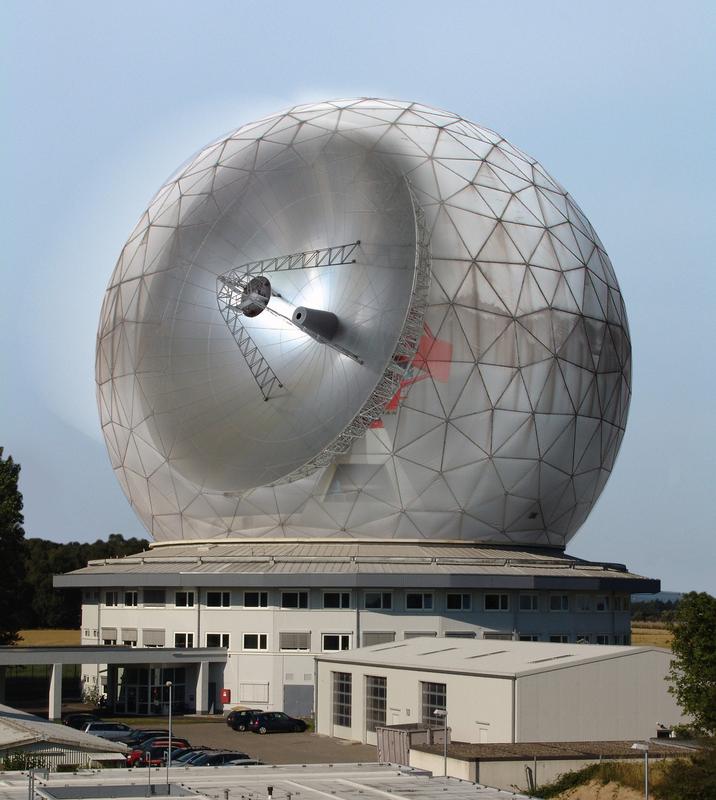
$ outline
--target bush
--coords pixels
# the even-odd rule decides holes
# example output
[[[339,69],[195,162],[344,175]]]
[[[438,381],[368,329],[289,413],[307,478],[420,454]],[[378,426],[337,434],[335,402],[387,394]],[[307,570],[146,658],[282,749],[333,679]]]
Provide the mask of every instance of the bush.
[[[42,758],[26,752],[16,752],[7,754],[4,758],[0,759],[0,769],[7,771],[22,771],[34,768],[44,768],[47,766],[45,760]]]
[[[716,800],[716,740],[711,739],[704,749],[688,758],[673,759],[665,764],[659,781],[654,786],[654,795],[661,800]]]

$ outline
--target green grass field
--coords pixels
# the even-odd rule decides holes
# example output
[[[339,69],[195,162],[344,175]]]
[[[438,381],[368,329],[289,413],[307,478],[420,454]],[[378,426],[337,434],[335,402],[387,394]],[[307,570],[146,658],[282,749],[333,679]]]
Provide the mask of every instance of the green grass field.
[[[78,646],[80,642],[80,630],[52,629],[20,630],[21,639],[18,644],[29,646]],[[666,627],[660,623],[654,622],[632,622],[632,645],[652,645],[670,649],[672,636]]]

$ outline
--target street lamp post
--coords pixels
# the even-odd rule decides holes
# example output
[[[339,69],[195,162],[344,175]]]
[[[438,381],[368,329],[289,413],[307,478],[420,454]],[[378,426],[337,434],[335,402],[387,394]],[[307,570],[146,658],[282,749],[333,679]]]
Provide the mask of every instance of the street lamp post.
[[[447,764],[448,748],[448,734],[447,719],[448,715],[446,709],[435,709],[433,712],[434,716],[443,718],[444,726],[443,758],[444,764],[444,777],[448,776]]]
[[[648,762],[649,742],[640,742],[638,743],[632,743],[631,749],[643,751],[644,755],[644,794],[645,800],[648,800],[649,796],[649,764]]]
[[[169,698],[168,713],[168,749],[166,767],[166,780],[167,788],[169,785],[169,772],[171,764],[172,744],[172,703],[173,685],[171,681],[166,681],[165,685],[168,689]]]

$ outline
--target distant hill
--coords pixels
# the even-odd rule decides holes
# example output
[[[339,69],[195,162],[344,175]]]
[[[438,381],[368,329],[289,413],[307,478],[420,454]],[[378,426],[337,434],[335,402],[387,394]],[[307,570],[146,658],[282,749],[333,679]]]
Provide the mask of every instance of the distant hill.
[[[631,603],[644,603],[656,601],[674,603],[679,601],[682,597],[684,593],[674,592],[661,591],[661,592],[650,594],[631,594]]]

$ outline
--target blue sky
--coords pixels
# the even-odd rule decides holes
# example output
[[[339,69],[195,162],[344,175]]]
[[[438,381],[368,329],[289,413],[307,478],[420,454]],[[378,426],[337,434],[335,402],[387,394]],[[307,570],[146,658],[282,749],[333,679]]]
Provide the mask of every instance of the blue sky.
[[[716,528],[709,504],[714,493],[716,292],[714,204],[716,127],[716,5],[710,2],[540,2],[286,2],[39,2],[13,0],[4,4],[0,52],[5,123],[0,133],[7,188],[2,197],[0,444],[21,463],[27,534],[61,541],[144,534],[112,474],[101,437],[94,397],[94,343],[101,298],[122,244],[154,192],[179,164],[206,142],[258,116],[303,101],[370,95],[417,100],[448,109],[498,131],[537,159],[573,194],[596,228],[615,265],[627,303],[634,346],[634,394],[626,437],[613,477],[589,519],[568,549],[576,556],[626,563],[638,573],[661,578],[664,589],[716,591]]]

